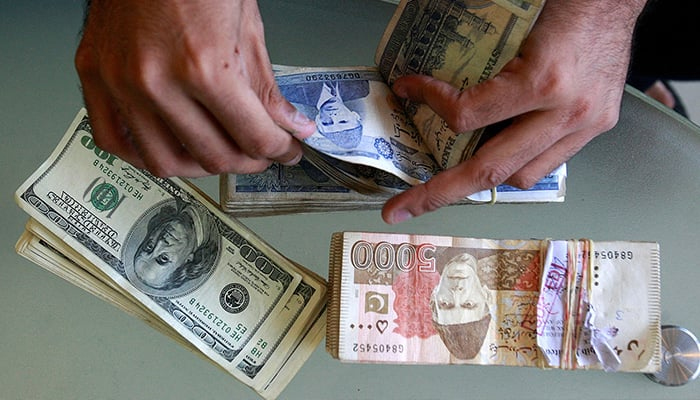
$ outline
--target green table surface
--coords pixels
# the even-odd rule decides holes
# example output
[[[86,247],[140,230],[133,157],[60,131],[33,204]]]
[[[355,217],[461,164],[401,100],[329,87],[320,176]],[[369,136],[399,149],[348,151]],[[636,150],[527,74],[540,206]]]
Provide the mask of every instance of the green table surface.
[[[82,1],[71,0],[0,1],[0,132],[2,136],[0,177],[2,190],[0,244],[0,399],[256,399],[252,390],[146,325],[18,256],[13,247],[28,217],[14,204],[14,190],[47,158],[82,104],[78,80],[72,62],[82,18]],[[569,162],[568,195],[563,204],[504,205],[450,207],[393,227],[383,224],[378,211],[324,213],[243,219],[245,224],[285,255],[326,277],[330,233],[345,230],[402,232],[492,238],[588,238],[600,240],[643,240],[660,242],[662,266],[662,323],[680,325],[700,334],[700,310],[698,306],[700,225],[700,134],[696,126],[648,102],[632,90],[625,95],[619,126],[594,140]],[[345,364],[331,358],[321,344],[280,397],[286,399],[457,399],[471,398],[700,399],[700,384],[696,381],[680,387],[663,387],[638,374],[589,371],[548,371],[529,368],[465,366],[397,366]],[[260,2],[271,59],[274,63],[313,66],[372,65],[375,47],[396,6],[374,0],[266,0]],[[218,200],[218,179],[213,177],[194,181]]]

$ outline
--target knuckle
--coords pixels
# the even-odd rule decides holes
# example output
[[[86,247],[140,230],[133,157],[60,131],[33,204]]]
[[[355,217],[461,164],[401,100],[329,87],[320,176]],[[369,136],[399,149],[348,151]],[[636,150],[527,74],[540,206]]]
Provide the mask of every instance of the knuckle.
[[[468,110],[458,107],[453,107],[447,112],[445,116],[445,120],[448,124],[448,127],[454,132],[459,133],[467,131],[473,129],[477,128],[477,122],[474,117],[473,113]]]
[[[206,44],[198,43],[185,43],[181,62],[175,68],[178,77],[181,81],[186,82],[194,88],[204,93],[215,92],[221,90],[222,82],[227,74],[222,72],[221,68],[227,69],[231,68],[234,73],[238,74],[241,72],[237,70],[238,64],[233,60],[227,60],[227,57],[221,57],[216,48]]]
[[[182,79],[187,82],[198,88],[202,88],[205,90],[216,87],[216,74],[211,71],[211,66],[207,57],[201,53],[193,52],[188,52],[188,56],[184,60],[182,64]]]
[[[130,72],[128,76],[130,79],[130,86],[134,89],[148,98],[152,100],[158,98],[162,90],[165,73],[159,62],[151,57],[144,57],[132,63],[129,68]]]
[[[594,101],[587,97],[580,97],[574,101],[570,111],[565,117],[563,123],[563,127],[569,130],[573,130],[588,126],[600,132],[606,131],[612,129],[617,123],[619,119],[619,107],[607,107],[600,111]]]
[[[575,129],[583,124],[591,118],[593,105],[589,99],[581,97],[574,101],[572,106],[569,110],[569,112],[565,114],[562,124],[565,129],[571,130]]]
[[[483,189],[487,189],[495,187],[503,183],[510,177],[512,169],[506,162],[494,162],[482,166],[477,176],[477,186]]]
[[[608,108],[600,114],[600,119],[598,128],[602,132],[610,130],[616,126],[619,120],[620,115],[619,108]]]
[[[529,80],[533,86],[533,92],[537,97],[550,99],[551,98],[557,99],[566,93],[566,88],[568,80],[564,72],[560,70],[558,65],[554,65],[547,68],[546,73],[542,74],[537,79]]]
[[[278,155],[284,153],[282,144],[280,141],[267,137],[252,137],[245,147],[246,152],[251,158],[258,159],[270,159],[274,158]]]
[[[414,212],[414,215],[419,215],[427,212],[431,212],[448,205],[454,202],[447,196],[446,196],[442,190],[432,188],[432,181],[429,181],[424,184],[417,187],[421,191],[420,196],[424,200],[418,204],[414,204],[420,208]]]
[[[93,56],[91,51],[89,47],[84,45],[80,45],[77,49],[74,58],[74,64],[77,71],[79,75],[83,75],[91,73],[96,69],[96,65],[93,61]]]

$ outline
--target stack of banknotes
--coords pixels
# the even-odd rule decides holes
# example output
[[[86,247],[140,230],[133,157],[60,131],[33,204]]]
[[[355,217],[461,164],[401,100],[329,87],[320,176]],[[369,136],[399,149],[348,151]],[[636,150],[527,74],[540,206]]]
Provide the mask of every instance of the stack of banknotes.
[[[324,279],[281,255],[239,222],[219,210],[211,199],[184,180],[157,178],[96,147],[85,110],[81,110],[53,154],[16,192],[16,202],[31,217],[16,247],[18,253],[48,270],[139,318],[225,370],[265,398],[275,398],[284,388],[323,338],[325,327],[326,284]]]
[[[661,365],[660,302],[660,265],[658,244],[649,242],[570,240],[494,240],[439,236],[346,232],[333,234],[330,253],[328,318],[326,348],[333,357],[350,362],[413,364],[466,364],[521,366],[568,369],[601,369],[608,371],[656,373]]]
[[[273,66],[282,95],[317,124],[317,131],[304,141],[305,161],[294,167],[274,165],[259,175],[222,175],[220,201],[223,210],[239,216],[318,211],[377,208],[391,195],[428,180],[436,174],[470,157],[480,145],[503,128],[501,124],[468,132],[454,132],[427,106],[398,99],[389,88],[398,77],[411,74],[429,75],[450,83],[460,90],[492,78],[509,61],[514,58],[543,7],[544,0],[453,1],[449,0],[405,0],[400,2],[378,45],[375,57],[376,67],[307,67]],[[506,202],[561,202],[565,196],[566,167],[561,166],[529,190],[521,190],[505,185],[466,198],[461,203]]]

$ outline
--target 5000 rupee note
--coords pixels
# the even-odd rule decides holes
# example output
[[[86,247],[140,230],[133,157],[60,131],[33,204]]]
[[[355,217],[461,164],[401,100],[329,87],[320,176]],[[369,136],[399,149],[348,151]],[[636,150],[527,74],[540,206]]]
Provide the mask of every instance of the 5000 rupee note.
[[[342,361],[385,363],[508,365],[574,369],[583,368],[644,372],[655,371],[660,365],[659,259],[657,243],[564,241],[563,251],[552,252],[549,240],[498,240],[419,235],[347,232],[333,234],[329,269],[330,291],[327,332],[327,350]]]

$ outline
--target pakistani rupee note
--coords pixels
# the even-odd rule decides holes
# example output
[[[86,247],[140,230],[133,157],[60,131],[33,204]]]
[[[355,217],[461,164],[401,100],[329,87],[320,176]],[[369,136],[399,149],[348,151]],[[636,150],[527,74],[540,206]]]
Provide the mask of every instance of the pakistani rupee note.
[[[481,143],[497,132],[497,128],[489,127],[472,132],[453,133],[442,119],[426,106],[408,103],[395,97],[388,86],[398,77],[408,74],[423,74],[437,77],[461,89],[480,83],[496,74],[515,55],[537,17],[544,1],[486,1],[406,0],[400,3],[378,46],[375,61],[378,67],[304,67],[274,66],[275,76],[283,96],[317,124],[316,134],[304,140],[305,156],[320,172],[313,175],[331,179],[337,185],[347,187],[350,191],[340,191],[327,184],[304,186],[304,174],[296,173],[300,183],[285,186],[286,190],[274,190],[277,199],[309,197],[307,210],[321,203],[332,205],[330,209],[343,209],[382,203],[385,197],[426,181],[440,171],[455,165],[470,156]],[[542,183],[526,193],[504,185],[496,191],[500,202],[563,201],[564,186],[553,187]],[[236,201],[249,197],[266,205],[264,192],[252,190],[244,193],[231,183],[239,177],[231,176],[222,180],[221,205],[229,205],[229,195]],[[494,201],[492,190],[476,194],[463,202]],[[279,212],[290,212],[282,203]],[[260,214],[273,213],[261,207]],[[561,167],[555,174],[566,176]]]
[[[255,174],[224,174],[220,176],[220,207],[226,212],[237,217],[261,216],[296,213],[380,209],[389,196],[380,194],[363,194],[341,184],[324,173],[306,159],[302,159],[297,165],[287,166],[274,163],[263,172]],[[566,163],[543,178],[531,188],[523,190],[504,184],[497,186],[495,192],[495,203],[525,203],[558,202],[564,201],[566,190]],[[493,193],[489,191],[482,191],[468,197],[455,204],[479,204],[492,202]]]
[[[275,66],[275,78],[283,96],[308,117],[316,122],[316,131],[311,137],[304,139],[307,159],[336,180],[364,192],[395,192],[427,180],[440,170],[434,158],[427,150],[413,126],[405,117],[403,109],[376,69],[371,67],[333,68],[322,68]]]
[[[82,109],[53,154],[16,192],[16,201],[39,225],[62,242],[51,243],[55,249],[77,262],[84,260],[81,267],[103,280],[161,320],[215,363],[265,396],[280,389],[269,381],[259,383],[258,376],[276,377],[303,335],[322,311],[325,301],[325,283],[321,279],[283,257],[244,226],[218,210],[211,200],[184,180],[157,178],[96,147],[86,113]],[[314,348],[299,349],[308,355]]]
[[[480,83],[496,75],[506,63],[515,57],[544,5],[544,0],[513,1],[509,0],[468,0],[462,1],[440,0],[405,0],[400,2],[395,13],[387,27],[376,51],[375,62],[386,82],[390,85],[399,77],[412,74],[428,75],[449,83],[460,90]],[[446,123],[427,106],[405,102],[404,108],[432,154],[442,168],[448,168],[471,156],[476,148],[484,129],[471,132],[452,132]]]
[[[613,242],[529,240],[495,240],[439,236],[346,232],[332,235],[329,271],[330,289],[326,347],[331,356],[350,362],[417,364],[466,364],[524,366],[551,368],[646,372],[658,370],[660,363],[659,257],[657,244],[645,242]]]

